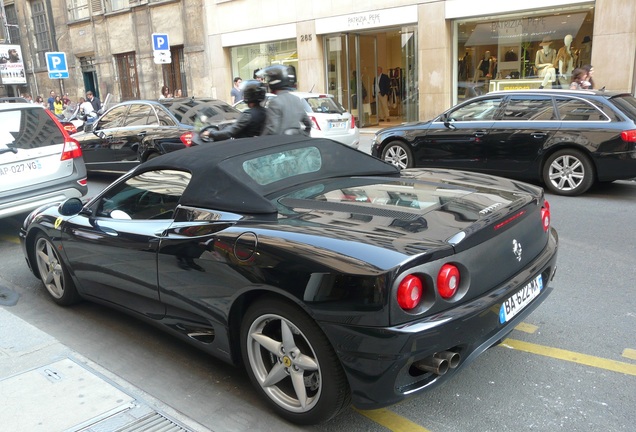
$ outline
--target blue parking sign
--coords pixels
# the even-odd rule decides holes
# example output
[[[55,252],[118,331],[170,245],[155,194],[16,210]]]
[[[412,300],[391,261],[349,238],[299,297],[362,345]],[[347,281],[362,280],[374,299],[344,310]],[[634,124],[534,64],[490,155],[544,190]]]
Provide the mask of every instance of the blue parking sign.
[[[152,36],[153,50],[156,51],[161,51],[170,50],[169,42],[167,34],[161,34],[153,33]]]
[[[68,65],[66,59],[66,54],[63,52],[45,52],[47,67],[50,79],[54,79],[69,78]]]

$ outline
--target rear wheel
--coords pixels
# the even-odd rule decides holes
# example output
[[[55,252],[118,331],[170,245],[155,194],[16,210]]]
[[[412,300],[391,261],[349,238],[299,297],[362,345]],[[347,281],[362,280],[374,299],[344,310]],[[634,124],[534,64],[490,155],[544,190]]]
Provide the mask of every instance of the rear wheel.
[[[401,169],[410,168],[414,166],[413,156],[408,145],[400,141],[392,141],[387,144],[383,150],[381,159],[394,165]]]
[[[558,195],[571,196],[579,195],[587,191],[594,183],[595,176],[593,164],[585,154],[577,150],[571,149],[565,149],[556,152],[547,159],[543,169],[543,180],[548,190]]]
[[[243,359],[250,377],[257,390],[267,399],[272,407],[283,417],[292,422],[299,424],[315,424],[331,419],[350,404],[350,393],[347,381],[338,358],[325,336],[312,319],[295,306],[285,301],[273,298],[261,299],[248,308],[243,320],[241,330],[241,344]]]
[[[42,281],[47,291],[56,304],[67,306],[78,302],[80,297],[72,280],[69,273],[61,259],[59,254],[49,237],[40,232],[35,239],[35,248],[36,266]]]

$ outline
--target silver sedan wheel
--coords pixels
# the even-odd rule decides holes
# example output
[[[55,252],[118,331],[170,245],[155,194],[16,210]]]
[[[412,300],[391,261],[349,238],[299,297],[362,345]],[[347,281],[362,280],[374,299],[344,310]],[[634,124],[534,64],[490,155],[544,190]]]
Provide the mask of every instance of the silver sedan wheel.
[[[574,156],[566,154],[555,159],[550,165],[548,174],[550,183],[557,189],[561,191],[569,191],[574,190],[579,187],[585,178],[586,174],[585,167],[581,160]]]
[[[316,353],[305,335],[290,321],[276,314],[266,314],[258,317],[251,325],[248,331],[247,354],[251,368],[257,381],[269,398],[282,408],[290,412],[299,413],[309,412],[317,403],[320,399],[322,389],[321,372]]]
[[[51,242],[43,237],[37,239],[35,251],[37,266],[41,279],[50,295],[57,299],[61,299],[64,294],[65,284],[65,277],[62,265],[57,252]]]

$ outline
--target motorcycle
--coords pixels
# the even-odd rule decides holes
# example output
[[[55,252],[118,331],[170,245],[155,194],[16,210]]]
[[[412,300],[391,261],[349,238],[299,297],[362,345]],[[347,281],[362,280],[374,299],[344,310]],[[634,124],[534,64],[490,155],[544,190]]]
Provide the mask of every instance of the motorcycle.
[[[71,135],[80,131],[90,130],[91,125],[97,118],[97,113],[93,112],[86,114],[83,109],[80,108],[80,104],[74,103],[70,103],[66,108],[60,120],[63,126]]]

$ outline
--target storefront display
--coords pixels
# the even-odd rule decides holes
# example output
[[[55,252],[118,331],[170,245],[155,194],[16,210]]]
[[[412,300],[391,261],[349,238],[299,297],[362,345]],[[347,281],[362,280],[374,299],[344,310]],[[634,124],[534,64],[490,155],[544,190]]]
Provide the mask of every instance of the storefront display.
[[[590,63],[591,41],[590,35],[593,33],[594,9],[590,7],[583,8],[579,7],[575,9],[563,9],[548,11],[523,12],[513,15],[455,21],[457,39],[456,100],[472,97],[489,91],[549,88],[569,88],[572,71],[576,68]]]

